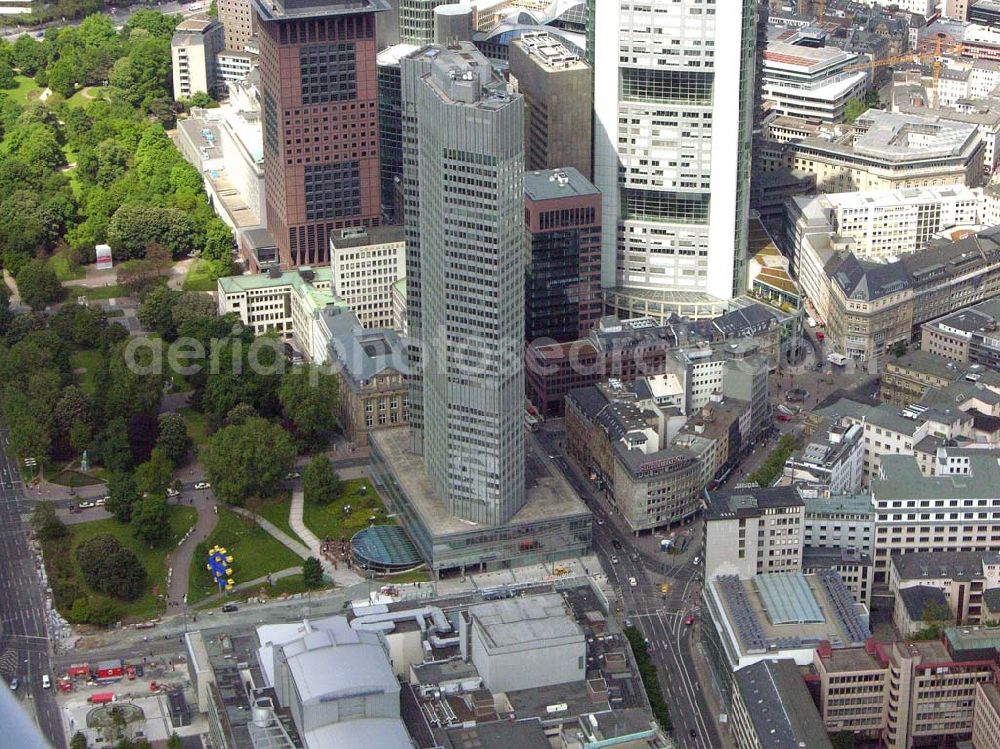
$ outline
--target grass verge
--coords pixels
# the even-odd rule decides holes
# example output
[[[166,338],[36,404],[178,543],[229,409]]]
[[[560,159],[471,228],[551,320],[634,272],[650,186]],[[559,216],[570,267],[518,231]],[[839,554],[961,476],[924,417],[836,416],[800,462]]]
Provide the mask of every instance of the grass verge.
[[[170,536],[162,545],[153,549],[135,539],[129,526],[112,519],[98,520],[69,526],[69,537],[43,543],[45,565],[57,609],[66,617],[77,598],[93,594],[85,582],[76,559],[75,550],[83,542],[100,534],[110,534],[135,553],[147,572],[147,582],[142,596],[133,602],[114,601],[122,609],[124,620],[139,620],[155,617],[164,611],[165,603],[155,592],[165,594],[167,566],[166,557],[175,548],[178,541],[196,522],[197,512],[193,507],[170,505],[169,513]]]
[[[369,525],[369,518],[375,516],[377,525],[394,522],[387,520],[384,504],[373,485],[366,479],[344,480],[344,487],[340,497],[326,505],[306,502],[303,517],[305,524],[321,541],[328,538],[333,540],[348,539],[355,533]],[[350,512],[344,512],[347,505],[351,507]]]
[[[288,492],[283,491],[277,497],[261,502],[259,506],[248,507],[295,539],[301,540],[292,529],[289,522],[290,506],[291,499]]]
[[[37,100],[41,93],[42,89],[37,85],[33,79],[22,75],[16,75],[15,79],[17,83],[17,87],[13,89],[5,89],[1,92],[10,96],[13,101],[23,106],[32,101]]]
[[[211,265],[202,259],[199,259],[192,264],[184,281],[183,286],[183,291],[215,291],[217,287],[216,280],[212,272]]]
[[[53,271],[60,282],[84,278],[85,276],[85,271],[79,264],[74,261],[67,249],[54,254],[49,258],[48,265]]]
[[[191,606],[218,591],[205,566],[208,549],[216,545],[224,546],[233,556],[233,576],[237,585],[291,567],[301,566],[303,560],[258,526],[224,507],[219,507],[219,522],[206,542],[199,544],[194,556],[189,577],[188,602]]]
[[[82,287],[73,287],[69,293],[74,297],[79,296],[83,296],[90,300],[104,300],[129,296],[125,289],[116,283],[111,285],[90,288]]]

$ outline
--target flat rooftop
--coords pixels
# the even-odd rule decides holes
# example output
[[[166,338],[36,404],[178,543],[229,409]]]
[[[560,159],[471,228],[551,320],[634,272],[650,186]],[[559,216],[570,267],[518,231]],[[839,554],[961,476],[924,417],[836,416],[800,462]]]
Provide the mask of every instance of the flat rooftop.
[[[965,475],[937,476],[923,476],[914,457],[894,454],[881,456],[880,462],[881,476],[872,478],[871,489],[874,500],[911,499],[954,499],[958,500],[973,499],[995,499],[997,495],[996,487],[1000,485],[1000,463],[994,455],[970,456],[970,473]]]
[[[466,533],[489,526],[459,519],[449,512],[444,502],[434,495],[421,457],[409,451],[409,427],[402,427],[373,431],[369,436],[392,466],[394,475],[424,525],[433,536],[439,536]],[[527,503],[508,521],[507,526],[555,519],[562,517],[581,515],[589,516],[590,512],[563,476],[552,471],[542,457],[533,436],[526,438],[525,472],[527,484]]]
[[[540,646],[547,641],[562,641],[568,639],[583,639],[583,630],[567,609],[561,595],[553,593],[544,595],[521,597],[482,603],[469,608],[469,613],[477,622],[490,645],[502,648],[534,643]]]
[[[854,149],[857,153],[891,161],[907,161],[917,158],[940,157],[954,157],[962,154],[970,140],[979,138],[976,125],[948,121],[936,116],[900,114],[871,109],[864,114],[855,122],[856,127],[868,127],[864,133],[855,137]]]
[[[252,7],[263,21],[275,21],[362,14],[390,10],[391,6],[387,0],[251,0]]]
[[[867,671],[876,671],[884,669],[881,662],[863,647],[833,649],[830,655],[822,657],[822,662],[826,670],[831,673]]]
[[[533,171],[525,172],[523,179],[525,197],[530,200],[537,201],[589,195],[600,195],[599,190],[574,167],[563,167],[556,169]]]

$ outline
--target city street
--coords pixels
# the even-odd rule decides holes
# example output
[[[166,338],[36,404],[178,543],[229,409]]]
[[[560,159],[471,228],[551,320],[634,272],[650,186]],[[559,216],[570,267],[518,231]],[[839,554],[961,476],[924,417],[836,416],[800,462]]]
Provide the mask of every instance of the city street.
[[[691,749],[718,749],[728,745],[717,727],[717,718],[709,708],[701,689],[693,660],[693,627],[683,624],[688,615],[698,611],[699,569],[689,561],[699,553],[700,535],[692,532],[692,543],[683,555],[667,555],[654,550],[658,543],[647,537],[637,539],[625,530],[621,520],[610,516],[589,482],[562,450],[562,431],[550,421],[536,436],[554,464],[593,511],[593,549],[619,596],[618,623],[637,627],[647,640],[650,655],[657,667],[662,692],[668,704],[676,746]],[[663,593],[660,586],[666,581],[670,592]]]
[[[16,676],[21,684],[14,695],[23,702],[53,746],[60,749],[65,746],[61,717],[52,690],[42,688],[42,674],[50,673],[49,654],[45,604],[34,559],[27,543],[27,527],[20,516],[27,509],[22,500],[23,489],[16,464],[6,455],[5,448],[8,440],[5,428],[0,428],[0,507],[0,618],[0,672],[8,682]]]

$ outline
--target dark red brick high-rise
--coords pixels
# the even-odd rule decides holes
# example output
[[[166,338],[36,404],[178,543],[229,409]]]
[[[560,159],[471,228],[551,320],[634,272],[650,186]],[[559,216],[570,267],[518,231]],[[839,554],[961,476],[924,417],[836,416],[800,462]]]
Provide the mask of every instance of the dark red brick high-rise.
[[[281,264],[285,267],[326,263],[329,258],[328,237],[344,228],[379,224],[380,200],[375,13],[389,7],[385,0],[252,0],[258,20],[260,87],[263,122],[266,224],[277,245]]]

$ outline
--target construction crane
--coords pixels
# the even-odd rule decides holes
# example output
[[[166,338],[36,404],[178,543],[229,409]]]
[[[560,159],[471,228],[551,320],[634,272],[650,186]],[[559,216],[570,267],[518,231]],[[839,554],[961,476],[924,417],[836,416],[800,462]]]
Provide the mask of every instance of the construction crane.
[[[934,49],[921,51],[917,50],[904,54],[857,64],[844,68],[845,72],[856,72],[862,70],[869,70],[873,71],[878,68],[908,62],[933,58],[932,73],[932,81],[933,107],[937,107],[937,100],[938,84],[942,67],[942,56],[945,52],[955,55],[961,55],[964,49],[961,44],[945,44],[939,36],[935,41]]]

